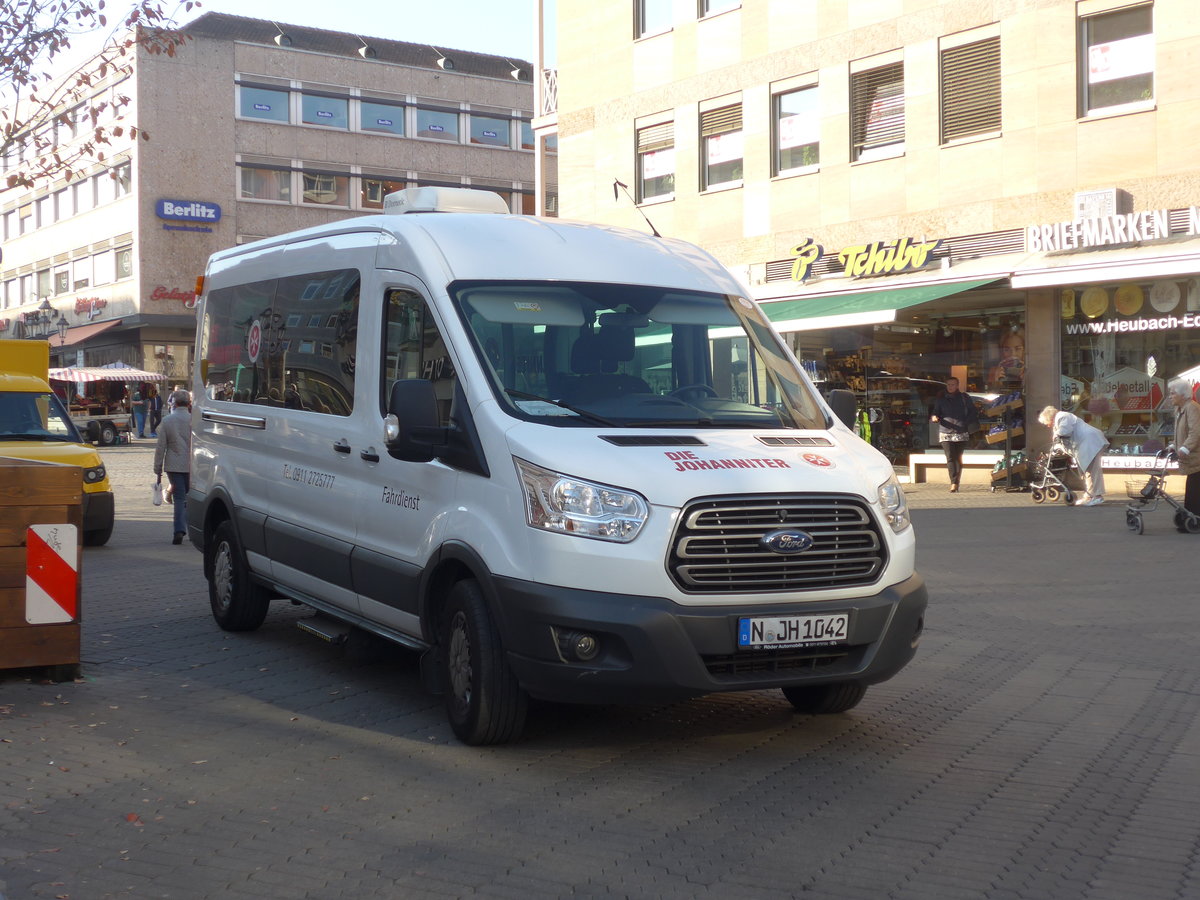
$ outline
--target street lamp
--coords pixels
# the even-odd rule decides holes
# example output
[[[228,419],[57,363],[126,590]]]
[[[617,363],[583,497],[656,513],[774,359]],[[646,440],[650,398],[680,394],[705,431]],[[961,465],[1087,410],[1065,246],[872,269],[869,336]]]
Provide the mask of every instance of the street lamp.
[[[44,298],[36,310],[24,313],[22,317],[26,330],[32,332],[32,337],[37,338],[48,337],[47,331],[53,320],[52,316],[53,308],[48,299]]]
[[[63,313],[60,312],[60,315],[56,323],[57,332],[60,339],[60,350],[65,344],[65,338],[69,325],[68,321]]]

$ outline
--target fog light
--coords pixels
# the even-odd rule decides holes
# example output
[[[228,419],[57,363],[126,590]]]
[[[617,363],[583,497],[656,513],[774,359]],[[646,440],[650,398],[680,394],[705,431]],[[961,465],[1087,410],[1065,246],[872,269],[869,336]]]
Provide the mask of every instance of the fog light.
[[[589,634],[580,634],[575,637],[572,649],[575,656],[582,661],[588,661],[595,658],[599,650],[599,644],[595,637]]]
[[[914,650],[918,647],[923,631],[924,621],[923,616],[918,619],[915,631],[911,640],[911,646]]]
[[[588,633],[551,627],[551,631],[558,647],[559,655],[563,662],[571,662],[576,661],[587,662],[596,658],[600,651],[600,644],[597,637]]]

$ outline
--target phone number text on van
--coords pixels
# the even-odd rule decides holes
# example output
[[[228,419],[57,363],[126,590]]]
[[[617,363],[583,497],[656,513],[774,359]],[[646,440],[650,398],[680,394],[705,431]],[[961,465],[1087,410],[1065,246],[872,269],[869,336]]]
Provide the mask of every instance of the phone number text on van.
[[[300,467],[295,467],[285,463],[283,467],[283,479],[319,488],[332,489],[336,475]]]

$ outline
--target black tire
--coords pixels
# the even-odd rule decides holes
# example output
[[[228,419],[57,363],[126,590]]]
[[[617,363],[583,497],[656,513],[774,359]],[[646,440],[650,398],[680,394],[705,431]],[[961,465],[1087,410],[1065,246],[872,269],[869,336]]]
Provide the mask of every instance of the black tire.
[[[228,519],[219,524],[212,536],[206,570],[208,575],[210,603],[214,619],[224,631],[248,631],[256,629],[261,625],[267,613],[270,601],[270,596],[252,581],[234,526]]]
[[[1140,513],[1132,512],[1126,514],[1126,524],[1128,529],[1132,532],[1141,535],[1144,531],[1144,519]]]
[[[798,712],[809,714],[833,714],[845,712],[858,705],[865,695],[867,687],[859,683],[837,683],[825,685],[784,687],[780,690]]]
[[[519,737],[524,728],[528,702],[527,696],[508,667],[501,641],[477,581],[463,580],[456,583],[449,592],[443,612],[439,634],[447,714],[452,730],[463,743],[470,745],[485,745],[506,743]]]
[[[1075,497],[1072,491],[1068,488],[1064,488],[1062,496],[1067,506],[1073,505]]]
[[[113,532],[114,524],[111,520],[106,527],[83,532],[83,540],[84,546],[104,546],[109,540]]]
[[[1038,489],[1033,489],[1031,492],[1031,499],[1036,504],[1042,504],[1047,498],[1046,494],[1042,491]]]
[[[1200,533],[1200,517],[1193,515],[1189,515],[1183,523],[1187,533],[1192,534]]]
[[[102,446],[111,446],[116,444],[118,432],[115,425],[109,422],[104,422],[99,424],[98,443]]]
[[[1046,489],[1045,494],[1047,501],[1053,503],[1058,501],[1062,495],[1062,491],[1057,487],[1052,486]]]

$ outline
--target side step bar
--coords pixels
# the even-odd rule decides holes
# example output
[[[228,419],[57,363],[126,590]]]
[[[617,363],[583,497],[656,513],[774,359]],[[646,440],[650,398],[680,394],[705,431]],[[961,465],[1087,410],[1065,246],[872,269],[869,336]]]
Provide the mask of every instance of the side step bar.
[[[336,645],[344,643],[353,629],[350,624],[319,614],[311,618],[298,620],[297,624],[298,628],[331,644]]]

